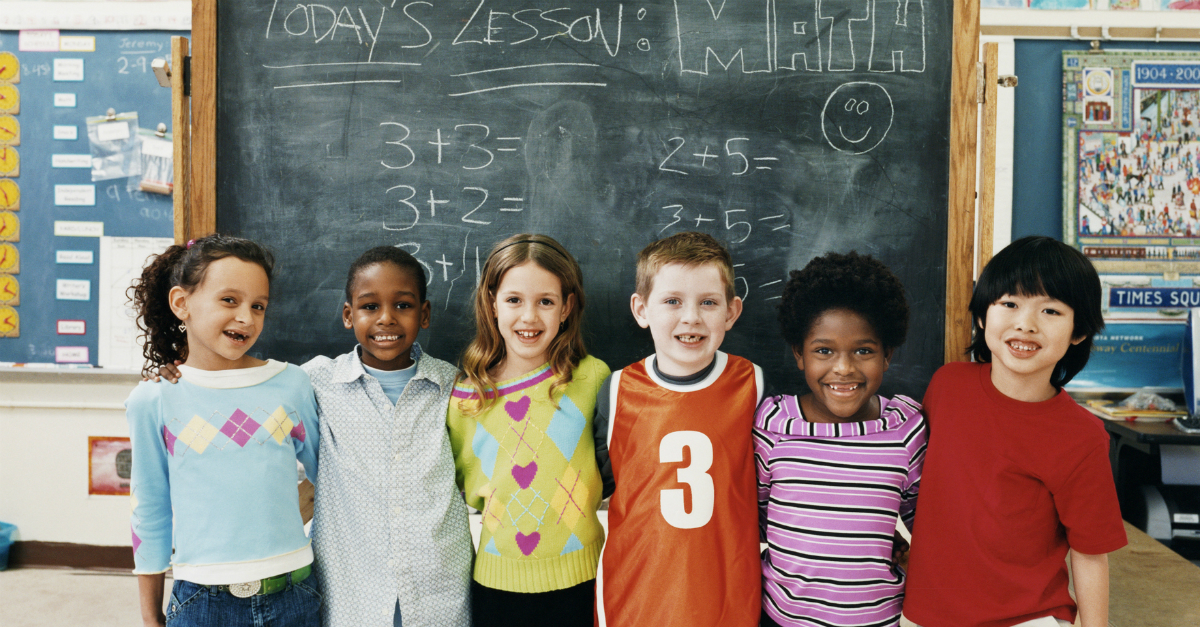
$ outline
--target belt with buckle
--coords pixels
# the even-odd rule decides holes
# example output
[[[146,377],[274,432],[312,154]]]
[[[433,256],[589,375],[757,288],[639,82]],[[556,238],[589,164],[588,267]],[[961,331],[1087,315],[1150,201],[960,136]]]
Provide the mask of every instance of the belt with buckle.
[[[292,583],[298,583],[306,579],[311,573],[311,564],[294,571],[276,576],[249,582],[218,586],[218,588],[226,590],[235,597],[246,598],[257,595],[269,595],[284,590],[288,584],[289,574]]]

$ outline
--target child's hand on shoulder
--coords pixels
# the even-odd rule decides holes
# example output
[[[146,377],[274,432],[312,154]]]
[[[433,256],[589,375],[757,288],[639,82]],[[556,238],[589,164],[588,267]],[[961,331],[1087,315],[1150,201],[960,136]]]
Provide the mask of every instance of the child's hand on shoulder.
[[[159,382],[164,379],[173,384],[178,382],[181,377],[181,373],[177,366],[181,365],[183,361],[177,360],[172,363],[166,364],[159,367],[156,373],[144,377],[142,381],[148,381]]]

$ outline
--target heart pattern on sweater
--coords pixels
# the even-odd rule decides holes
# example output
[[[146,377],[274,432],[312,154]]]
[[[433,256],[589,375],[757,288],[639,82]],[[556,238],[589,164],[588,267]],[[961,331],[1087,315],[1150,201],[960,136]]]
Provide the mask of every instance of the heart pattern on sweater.
[[[511,473],[521,489],[528,489],[533,480],[538,470],[536,461],[532,461],[524,466],[520,466],[514,465],[511,469]]]
[[[525,556],[529,556],[536,548],[540,541],[540,533],[535,531],[527,535],[518,531],[515,536],[518,547]]]
[[[514,421],[519,422],[525,417],[529,409],[532,399],[528,396],[524,396],[517,401],[506,401],[505,406],[505,410]]]

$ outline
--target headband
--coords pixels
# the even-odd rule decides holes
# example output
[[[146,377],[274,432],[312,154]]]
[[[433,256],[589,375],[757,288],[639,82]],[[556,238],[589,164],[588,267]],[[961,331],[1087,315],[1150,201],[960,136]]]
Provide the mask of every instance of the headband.
[[[520,244],[542,244],[567,259],[569,259],[565,253],[550,243],[544,241],[528,239],[521,239],[505,245],[495,250],[489,256],[489,260],[506,248]]]

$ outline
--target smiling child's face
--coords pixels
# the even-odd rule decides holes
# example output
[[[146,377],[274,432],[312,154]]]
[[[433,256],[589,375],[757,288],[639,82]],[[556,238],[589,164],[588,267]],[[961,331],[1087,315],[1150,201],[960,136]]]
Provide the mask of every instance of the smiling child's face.
[[[563,296],[562,282],[556,275],[532,261],[527,261],[508,270],[500,279],[493,304],[493,313],[500,334],[505,344],[505,357],[493,374],[501,381],[530,372],[545,363],[550,346],[574,306],[573,295]]]
[[[259,360],[246,355],[261,333],[269,297],[269,280],[264,269],[257,264],[231,256],[211,261],[200,284],[190,293],[178,286],[171,289],[169,299],[172,310],[187,325],[188,356],[184,364],[203,370],[219,370],[243,368],[259,365]]]
[[[650,329],[654,343],[656,364],[663,373],[674,376],[685,377],[700,371],[711,363],[727,331],[731,329],[742,310],[741,298],[729,299],[720,269],[713,263],[690,266],[678,263],[669,263],[662,266],[655,275],[649,293],[644,299],[636,292],[631,298],[631,306],[635,319],[641,327]]]
[[[1022,295],[1006,294],[987,308],[985,321],[979,321],[984,330],[985,341],[991,353],[991,380],[1000,392],[1011,398],[1031,402],[1049,399],[1058,392],[1050,382],[1054,369],[1070,347],[1083,341],[1084,336],[1072,337],[1074,329],[1074,310],[1068,304],[1046,295]]]
[[[345,328],[353,330],[356,339],[362,347],[362,361],[364,365],[380,370],[389,371],[403,369],[412,366],[411,348],[420,329],[428,328],[430,320],[430,303],[420,301],[420,287],[414,274],[392,263],[380,262],[361,268],[355,276],[351,291],[352,299],[343,306],[343,321]]]
[[[890,361],[890,356],[872,325],[860,314],[846,309],[833,309],[825,312],[813,322],[802,346],[792,348],[798,367],[803,373],[810,392],[801,398],[801,407],[808,422],[836,423],[861,422],[879,417],[880,408],[877,393]]]

